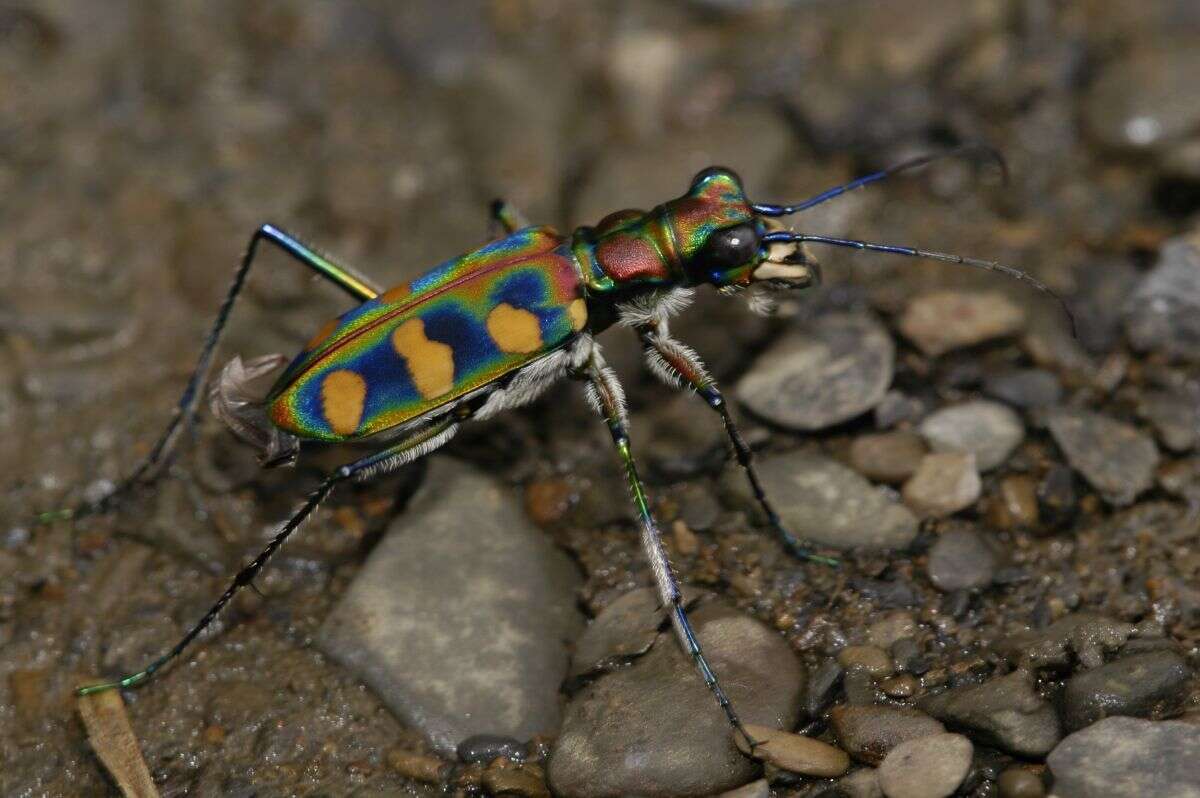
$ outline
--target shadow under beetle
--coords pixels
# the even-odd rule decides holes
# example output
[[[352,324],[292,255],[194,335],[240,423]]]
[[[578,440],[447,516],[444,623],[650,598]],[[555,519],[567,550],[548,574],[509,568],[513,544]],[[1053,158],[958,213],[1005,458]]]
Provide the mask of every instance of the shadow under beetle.
[[[529,227],[512,207],[498,200],[492,214],[507,236],[438,266],[408,283],[382,291],[365,277],[322,256],[276,226],[265,224],[254,233],[173,417],[147,457],[104,497],[73,509],[42,514],[42,522],[107,511],[135,486],[151,482],[163,472],[184,430],[193,423],[220,337],[261,242],[273,244],[359,301],[358,306],[323,326],[282,372],[264,399],[255,399],[245,384],[284,365],[286,359],[276,354],[245,363],[234,357],[209,393],[212,409],[239,437],[258,448],[264,467],[293,462],[301,440],[335,442],[373,438],[380,450],[330,473],[266,546],[236,577],[207,613],[173,648],[142,670],[115,681],[79,688],[80,695],[141,684],[185,650],[339,483],[384,475],[444,445],[464,423],[529,403],[564,376],[584,382],[589,403],[604,418],[627,479],[659,596],[677,635],[736,732],[754,745],[706,660],[692,628],[631,453],[623,390],[592,336],[614,324],[632,328],[642,342],[651,370],[668,385],[693,390],[721,419],[735,455],[772,527],[791,554],[836,565],[836,561],[816,556],[785,529],[761,487],[751,456],[718,388],[695,352],[669,334],[668,319],[687,306],[694,287],[707,284],[729,293],[751,288],[805,288],[820,281],[816,265],[805,260],[799,244],[813,243],[954,262],[1006,273],[1051,294],[1046,287],[1022,272],[995,263],[932,251],[791,232],[776,220],[941,156],[917,158],[824,192],[793,206],[750,203],[736,174],[716,166],[699,172],[684,195],[645,212],[625,209],[564,237],[549,227]]]

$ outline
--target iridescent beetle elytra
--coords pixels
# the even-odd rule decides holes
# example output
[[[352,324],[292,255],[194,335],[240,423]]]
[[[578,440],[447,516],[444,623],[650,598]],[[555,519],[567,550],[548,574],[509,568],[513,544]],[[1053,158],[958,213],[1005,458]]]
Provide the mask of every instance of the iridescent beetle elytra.
[[[548,227],[526,227],[512,208],[498,201],[492,212],[508,235],[440,265],[411,282],[383,291],[364,277],[325,258],[275,226],[264,225],[254,233],[170,424],[142,463],[102,499],[67,510],[43,514],[42,521],[106,511],[133,487],[158,477],[196,413],[220,336],[261,242],[274,244],[360,302],[356,307],[321,328],[282,373],[264,400],[251,397],[244,383],[284,365],[282,356],[269,356],[244,364],[236,358],[226,366],[210,395],[212,408],[240,438],[259,448],[265,467],[293,462],[301,440],[337,442],[371,437],[380,450],[330,473],[255,559],[243,568],[209,611],[171,650],[140,671],[111,682],[79,688],[81,694],[138,685],[182,653],[339,483],[387,473],[445,444],[463,423],[531,402],[552,383],[567,376],[583,382],[591,404],[605,420],[625,472],[659,597],[677,635],[736,731],[753,745],[703,654],[690,624],[631,453],[622,386],[604,361],[593,335],[616,323],[634,329],[655,374],[670,385],[694,390],[720,417],[736,457],[769,521],[791,554],[819,560],[783,527],[758,482],[751,456],[719,390],[695,352],[669,335],[668,318],[685,307],[693,287],[708,284],[729,292],[751,287],[802,288],[816,283],[820,275],[799,250],[807,242],[949,261],[1007,273],[1049,291],[1024,273],[995,263],[930,251],[790,232],[775,220],[933,159],[931,155],[855,180],[794,205],[753,204],[746,197],[738,176],[724,168],[700,171],[685,194],[647,211],[622,211],[564,237]]]

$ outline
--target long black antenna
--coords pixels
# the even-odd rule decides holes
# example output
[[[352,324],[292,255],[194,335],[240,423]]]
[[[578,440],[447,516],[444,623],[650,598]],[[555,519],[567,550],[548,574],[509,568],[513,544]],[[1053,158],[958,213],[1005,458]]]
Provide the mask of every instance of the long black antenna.
[[[1043,283],[1022,270],[995,262],[953,254],[902,246],[884,244],[819,235],[796,233],[788,231],[778,231],[765,234],[761,240],[764,244],[779,243],[813,243],[941,261],[965,265],[1004,274],[1026,283],[1056,300],[1069,320],[1072,336],[1078,338],[1075,317],[1063,298]]]
[[[1009,179],[1007,165],[1002,155],[996,149],[981,143],[968,143],[940,152],[917,157],[854,180],[844,185],[832,188],[794,205],[752,204],[751,208],[759,215],[773,217],[788,215],[803,211],[848,192],[885,179],[894,175],[914,169],[944,158],[955,157],[971,153],[981,153],[995,162],[1001,170],[1003,180],[1006,184]]]

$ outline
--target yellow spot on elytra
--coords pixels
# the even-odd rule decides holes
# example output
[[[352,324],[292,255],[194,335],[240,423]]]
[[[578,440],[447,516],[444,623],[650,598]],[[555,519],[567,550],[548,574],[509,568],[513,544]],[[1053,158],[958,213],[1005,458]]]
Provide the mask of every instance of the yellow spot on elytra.
[[[568,307],[568,315],[573,330],[577,332],[583,329],[587,320],[587,309],[585,300],[579,298],[572,301]]]
[[[336,318],[330,320],[320,328],[317,332],[308,342],[305,346],[305,350],[311,350],[315,348],[333,333],[335,329],[339,326],[340,320]]]
[[[362,416],[367,387],[364,378],[356,372],[345,369],[330,371],[324,378],[321,385],[321,397],[325,418],[331,430],[338,435],[349,435],[357,430]]]
[[[381,295],[379,299],[382,304],[387,304],[395,302],[409,295],[411,290],[408,284],[401,284],[387,290]]]
[[[542,345],[539,318],[530,311],[516,308],[504,302],[491,311],[486,320],[488,332],[501,351],[508,353],[529,353],[538,350]]]
[[[427,400],[442,396],[451,390],[454,384],[454,367],[453,350],[450,345],[428,339],[425,333],[423,319],[412,318],[397,327],[392,336],[393,347],[405,361],[418,391]]]

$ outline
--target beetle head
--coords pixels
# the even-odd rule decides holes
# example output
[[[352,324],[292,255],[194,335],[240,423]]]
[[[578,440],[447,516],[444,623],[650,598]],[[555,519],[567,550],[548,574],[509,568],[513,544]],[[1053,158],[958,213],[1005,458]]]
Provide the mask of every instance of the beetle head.
[[[781,288],[804,288],[820,283],[820,274],[817,265],[806,260],[798,243],[763,242],[764,234],[784,228],[778,221],[756,214],[746,197],[739,177],[731,170],[720,167],[710,167],[697,174],[687,194],[677,202],[672,215],[688,278],[692,283],[708,283],[718,287],[747,287],[758,282]]]

